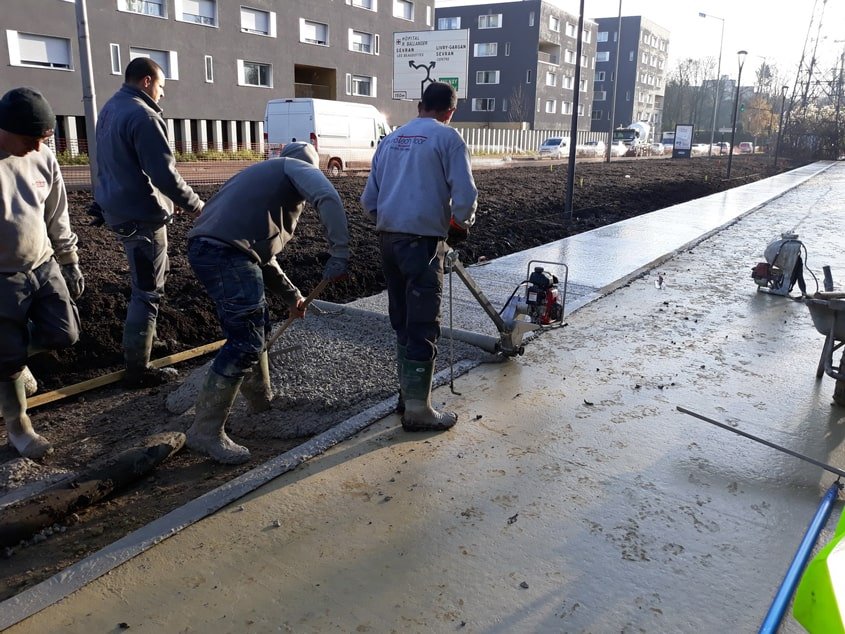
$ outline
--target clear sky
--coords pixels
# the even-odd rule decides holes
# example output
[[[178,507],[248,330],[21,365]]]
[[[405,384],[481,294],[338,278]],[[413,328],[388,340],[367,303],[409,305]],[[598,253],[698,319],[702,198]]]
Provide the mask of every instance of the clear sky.
[[[722,73],[735,78],[738,68],[736,52],[741,49],[749,51],[742,80],[750,70],[758,68],[764,59],[777,66],[781,74],[794,77],[798,68],[814,9],[824,7],[821,32],[817,34],[818,20],[813,21],[811,37],[821,38],[816,54],[819,67],[827,70],[836,66],[845,45],[845,0],[793,0],[789,2],[773,0],[622,0],[622,15],[641,15],[670,31],[669,70],[673,69],[679,60],[691,57],[697,59],[708,57],[719,58],[721,23],[719,19],[698,17],[699,11],[724,19],[724,43],[722,49]],[[614,17],[619,14],[619,0],[585,0],[585,18]],[[437,0],[437,6],[452,6],[456,4],[492,4],[497,0]],[[580,0],[546,0],[578,15]]]

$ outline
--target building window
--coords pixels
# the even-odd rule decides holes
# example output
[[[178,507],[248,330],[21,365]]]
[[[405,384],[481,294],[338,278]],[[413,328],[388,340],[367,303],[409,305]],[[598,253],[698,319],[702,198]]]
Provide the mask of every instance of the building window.
[[[549,28],[551,31],[558,32],[560,31],[560,19],[553,15],[549,15]]]
[[[241,60],[237,60],[239,85],[245,86],[266,87],[272,87],[272,66],[268,64]]]
[[[482,15],[478,17],[478,29],[487,29],[502,28],[502,14],[491,14],[489,15]]]
[[[377,0],[347,0],[347,4],[372,11],[377,11]]]
[[[546,72],[545,79],[545,84],[548,86],[557,86],[557,77],[555,73],[550,72]]]
[[[629,54],[629,62],[633,62],[634,61],[634,57],[635,53],[632,49]]]
[[[117,75],[122,75],[123,71],[121,63],[120,48],[118,44],[112,43],[110,46],[111,73]]]
[[[428,5],[430,6],[426,6],[426,26],[431,26],[432,24],[432,6]]]
[[[247,33],[276,37],[276,13],[241,6],[240,10],[241,30]]]
[[[533,27],[535,23],[535,11],[534,13],[533,11],[529,13],[529,27]]]
[[[597,42],[607,42],[608,40],[608,32],[606,31],[601,31],[597,33]]]
[[[176,20],[200,24],[206,26],[217,26],[217,5],[216,0],[175,0]]]
[[[474,44],[474,57],[488,57],[497,56],[497,42],[491,43],[478,43]]]
[[[204,57],[205,79],[206,83],[213,83],[213,58],[209,55],[205,55]]]
[[[350,95],[372,97],[376,97],[376,78],[371,76],[346,74],[346,93]]]
[[[562,105],[561,114],[567,115],[571,115],[572,113],[572,102],[562,101]]]
[[[576,27],[573,23],[566,22],[565,29],[565,34],[570,37],[575,37],[576,35]]]
[[[595,81],[599,82],[603,82],[605,79],[606,74],[605,71],[596,71],[595,76]]]
[[[164,72],[165,78],[169,80],[178,80],[178,64],[177,51],[165,51],[161,50],[137,48],[131,47],[129,56],[130,61],[140,57],[147,57],[159,64]]]
[[[587,92],[588,88],[588,80],[584,79],[580,79],[580,92]]]
[[[584,115],[584,105],[581,103],[579,103],[578,108],[578,115],[579,117]]]
[[[159,17],[166,17],[165,10],[165,0],[118,0],[118,10],[136,13],[144,15]]]
[[[393,5],[393,16],[402,19],[413,21],[414,19],[414,3],[409,0],[394,0]]]
[[[508,99],[506,98],[502,98],[502,110],[503,112],[507,112],[508,110]]]
[[[510,56],[511,49],[511,45],[510,41],[505,43],[504,55],[506,56]]]
[[[571,76],[564,76],[562,79],[562,88],[567,89],[573,89],[574,85],[574,78]]]
[[[10,62],[14,66],[33,66],[37,67],[69,70],[72,68],[71,61],[71,45],[69,39],[24,33],[8,30],[7,34]]]
[[[594,120],[601,120],[602,116],[602,110],[593,110],[591,114],[591,119]]]
[[[569,64],[575,64],[575,52],[567,49],[565,52],[564,57],[564,61]]]
[[[499,84],[500,78],[500,70],[492,70],[490,71],[477,71],[476,76],[476,84]]]
[[[548,114],[552,114],[556,113],[556,101],[554,100],[546,100],[545,105],[545,112]]]
[[[610,52],[608,51],[600,51],[602,52],[597,52],[596,57],[596,62],[608,62],[610,59]]]
[[[327,46],[329,42],[329,28],[327,24],[307,20],[300,18],[300,41],[304,43]]]
[[[478,111],[491,112],[495,110],[495,98],[472,98],[472,111]]]
[[[587,55],[583,54],[581,58],[581,67],[584,68],[589,68],[589,63]]]
[[[591,32],[585,29],[582,32],[582,41],[585,43],[590,43],[591,41]]]
[[[437,23],[437,30],[455,30],[460,29],[460,16],[456,16],[457,17],[438,18]]]
[[[379,54],[379,36],[377,35],[350,29],[349,34],[349,50],[367,54]]]
[[[532,72],[529,68],[526,72],[526,84],[530,84],[532,80]]]

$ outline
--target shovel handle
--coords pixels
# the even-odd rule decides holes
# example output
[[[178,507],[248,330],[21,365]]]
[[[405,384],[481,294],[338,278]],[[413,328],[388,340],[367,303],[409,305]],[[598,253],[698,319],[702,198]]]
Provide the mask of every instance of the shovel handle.
[[[298,317],[294,316],[290,316],[269,338],[265,345],[265,350],[269,351],[270,349],[283,333]],[[329,284],[329,280],[323,279],[318,284],[305,299],[302,305],[302,309],[306,309],[310,304],[325,288]]]

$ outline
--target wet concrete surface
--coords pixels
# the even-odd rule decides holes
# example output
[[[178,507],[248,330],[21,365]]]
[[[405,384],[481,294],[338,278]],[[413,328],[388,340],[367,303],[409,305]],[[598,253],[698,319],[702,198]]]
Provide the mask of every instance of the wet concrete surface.
[[[845,222],[845,163],[821,164],[505,258],[470,270],[493,302],[504,302],[532,259],[566,261],[572,286],[566,327],[547,331],[527,345],[525,355],[499,364],[481,364],[455,382],[459,397],[441,387],[434,395],[461,415],[457,428],[444,434],[406,434],[390,414],[350,439],[140,555],[13,628],[9,632],[108,632],[124,624],[143,631],[450,632],[755,632],[831,477],[818,468],[677,412],[680,405],[840,468],[844,466],[845,409],[831,405],[832,379],[814,377],[823,343],[803,303],[757,292],[749,273],[768,243],[784,231],[796,231],[808,250],[807,266],[821,279],[821,265],[831,265],[837,289],[845,288],[845,259],[841,239]],[[455,327],[490,331],[488,321],[455,282]],[[821,540],[829,539],[842,507],[838,504]],[[359,301],[360,307],[379,311],[383,297]],[[781,632],[803,631],[789,616]],[[654,285],[658,270],[666,282],[661,290]]]

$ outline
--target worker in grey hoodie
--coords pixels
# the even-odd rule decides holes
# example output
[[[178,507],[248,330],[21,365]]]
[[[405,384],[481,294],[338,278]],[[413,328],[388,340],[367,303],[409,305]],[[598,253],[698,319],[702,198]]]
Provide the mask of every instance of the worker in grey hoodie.
[[[397,362],[400,386],[399,410],[402,414],[403,428],[408,431],[436,431],[448,429],[457,421],[456,413],[436,411],[431,405],[431,388],[438,340],[444,261],[448,246],[466,238],[470,226],[474,223],[477,198],[468,149],[459,133],[448,126],[457,104],[456,93],[449,83],[435,82],[427,86],[418,105],[418,116],[383,139],[376,152],[361,200],[364,209],[375,221],[388,293],[390,322],[397,335]]]
[[[37,352],[68,347],[77,341],[80,327],[78,311],[74,300],[84,291],[84,280],[78,264],[77,239],[70,226],[65,185],[55,156],[45,143],[53,134],[55,117],[51,107],[42,94],[30,88],[15,88],[0,98],[0,389],[0,411],[4,419],[9,443],[25,458],[38,459],[53,451],[50,443],[34,431],[26,409],[27,358]]]
[[[168,142],[166,125],[158,103],[164,94],[165,77],[160,65],[148,58],[136,58],[127,65],[124,84],[107,102],[100,112],[96,130],[98,153],[95,199],[101,208],[104,220],[122,242],[128,261],[131,289],[123,336],[123,345],[126,367],[124,385],[131,388],[158,385],[172,375],[165,369],[153,369],[149,364],[159,307],[169,266],[167,250],[167,227],[174,214],[174,203],[191,214],[199,214],[203,203],[177,172],[174,157]]]
[[[319,158],[313,146],[307,143],[296,142],[285,145],[280,158],[251,165],[228,180],[208,202],[188,234],[188,257],[192,268],[214,302],[226,342],[215,357],[196,402],[195,421],[187,431],[187,446],[227,465],[248,462],[250,455],[248,449],[233,442],[225,432],[225,423],[237,393],[241,390],[252,412],[269,409],[272,397],[266,341],[270,323],[264,288],[281,297],[295,316],[304,316],[303,296],[281,269],[276,257],[292,238],[306,200],[318,210],[329,244],[329,258],[324,268],[323,279],[333,281],[347,275],[349,257],[347,219],[339,194],[318,168]]]

